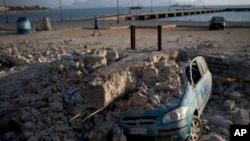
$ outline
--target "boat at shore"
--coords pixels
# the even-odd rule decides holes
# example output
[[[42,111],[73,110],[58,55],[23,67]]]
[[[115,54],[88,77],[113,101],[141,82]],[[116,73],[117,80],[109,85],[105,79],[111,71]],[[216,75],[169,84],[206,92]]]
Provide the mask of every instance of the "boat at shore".
[[[170,7],[192,7],[192,5],[190,4],[180,5],[182,4],[172,4],[174,5],[170,5]]]
[[[142,7],[140,6],[132,6],[128,8],[132,9],[142,9]]]
[[[133,9],[131,10],[136,9],[142,9],[142,6],[139,5],[139,0],[138,1],[138,5],[134,5],[134,1],[132,1],[132,6],[129,7],[129,9]]]

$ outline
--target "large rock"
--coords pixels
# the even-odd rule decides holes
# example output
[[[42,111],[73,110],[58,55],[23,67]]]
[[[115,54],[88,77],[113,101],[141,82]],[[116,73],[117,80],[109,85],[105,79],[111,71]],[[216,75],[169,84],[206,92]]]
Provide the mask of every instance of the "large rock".
[[[220,126],[224,128],[229,129],[230,125],[234,124],[233,123],[232,121],[228,120],[221,116],[215,115],[217,116],[214,116],[210,118],[209,119],[209,123],[215,125]]]
[[[241,96],[242,95],[238,92],[237,92],[233,91],[235,92],[229,93],[229,97],[231,100],[235,100],[237,102],[240,100]]]
[[[153,67],[146,68],[142,70],[142,77],[145,82],[150,83],[155,83],[158,79],[158,71],[155,67],[151,66]]]

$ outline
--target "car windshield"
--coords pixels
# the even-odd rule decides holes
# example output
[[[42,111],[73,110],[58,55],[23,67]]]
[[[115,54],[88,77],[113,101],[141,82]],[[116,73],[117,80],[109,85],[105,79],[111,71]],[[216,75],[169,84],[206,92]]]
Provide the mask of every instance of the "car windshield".
[[[222,17],[214,17],[213,16],[212,21],[224,21],[224,18]]]

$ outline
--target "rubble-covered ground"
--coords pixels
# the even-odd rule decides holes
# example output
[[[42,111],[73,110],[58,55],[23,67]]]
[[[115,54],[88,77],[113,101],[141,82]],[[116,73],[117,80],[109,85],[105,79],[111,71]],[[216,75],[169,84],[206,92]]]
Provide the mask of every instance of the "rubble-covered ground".
[[[123,135],[116,126],[119,113],[125,110],[132,110],[136,109],[149,110],[169,102],[171,97],[177,97],[181,94],[179,89],[181,85],[180,80],[183,72],[178,63],[184,63],[177,61],[173,51],[168,55],[159,59],[150,59],[144,64],[133,71],[135,76],[131,79],[130,91],[124,93],[122,97],[112,103],[106,108],[88,120],[81,122],[84,118],[96,110],[89,106],[80,91],[80,87],[84,87],[95,78],[102,79],[101,72],[97,73],[98,69],[119,61],[129,56],[132,52],[128,50],[118,52],[111,49],[90,49],[86,48],[76,51],[66,51],[66,46],[52,43],[48,44],[36,42],[24,41],[8,44],[1,44],[1,65],[0,112],[1,140],[42,140],[46,141],[53,140],[63,140],[67,141],[80,140],[102,140],[106,137],[109,138],[123,138]],[[249,124],[250,105],[249,90],[250,86],[246,83],[232,79],[218,78],[214,78],[213,89],[213,93],[210,99],[203,115],[203,135],[201,140],[229,140],[229,126],[232,124],[238,124],[245,125]],[[39,50],[40,46],[49,46],[44,50]],[[67,44],[65,40],[62,44]]]
[[[117,126],[117,121],[119,114],[122,110],[131,110],[135,108],[146,110],[155,108],[169,102],[169,97],[178,97],[179,92],[178,87],[182,85],[178,80],[182,73],[180,68],[184,63],[176,59],[177,51],[167,50],[169,55],[160,59],[156,57],[144,61],[144,65],[128,69],[132,77],[128,80],[130,89],[126,91],[119,89],[120,92],[125,92],[119,98],[91,118],[85,120],[86,116],[91,114],[97,110],[89,102],[81,90],[92,84],[101,84],[112,78],[102,76],[103,72],[98,71],[113,64],[127,58],[133,54],[140,53],[140,51],[132,51],[128,50],[123,47],[116,50],[107,47],[106,43],[97,41],[93,43],[79,43],[73,39],[57,39],[52,41],[38,40],[20,40],[13,42],[0,42],[0,140],[56,141],[95,140],[113,139],[117,141],[125,140],[123,134]],[[234,124],[248,125],[250,112],[250,86],[249,82],[227,78],[213,77],[213,93],[207,105],[202,118],[203,130],[201,141],[229,140],[229,125]],[[210,41],[193,40],[195,35],[182,35],[177,39],[173,36],[168,38],[168,43],[174,42],[174,47],[178,45],[189,48],[199,52],[204,52],[214,50],[222,50],[226,45],[219,41],[210,42]],[[249,43],[247,46],[243,36],[242,40],[236,42],[244,48],[230,48],[237,51],[235,55],[240,58],[249,59]],[[214,51],[212,55],[223,57],[227,56],[227,52],[222,53]],[[226,36],[230,36],[234,33],[227,32]],[[236,44],[232,39],[228,44]],[[148,46],[147,42],[139,46]],[[136,62],[136,57],[129,61]],[[99,101],[92,101],[93,105]],[[172,74],[170,77],[164,74]],[[197,46],[192,45],[197,42]],[[187,43],[187,47],[182,45]],[[229,51],[229,55],[234,53]]]

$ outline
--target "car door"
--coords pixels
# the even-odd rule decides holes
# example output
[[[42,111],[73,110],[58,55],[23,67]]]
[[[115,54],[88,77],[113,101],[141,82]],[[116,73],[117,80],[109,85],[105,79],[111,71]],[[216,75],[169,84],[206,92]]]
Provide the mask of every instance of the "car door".
[[[203,109],[204,109],[207,102],[210,96],[212,87],[212,76],[207,66],[207,64],[204,58],[203,57],[199,57],[201,58],[198,58],[197,62],[198,66],[201,76],[201,80],[202,84],[201,84],[202,86],[201,91],[205,91],[201,93],[203,94],[202,97],[202,102],[200,106],[201,107],[200,110],[203,111]]]
[[[204,73],[207,71],[203,70],[202,64],[203,62],[202,57],[197,57],[193,59],[190,64],[190,72],[192,87],[193,91],[195,92],[198,103],[198,109],[202,111],[203,110],[206,103],[204,103],[205,99],[206,99],[207,83],[205,79],[204,78]]]

